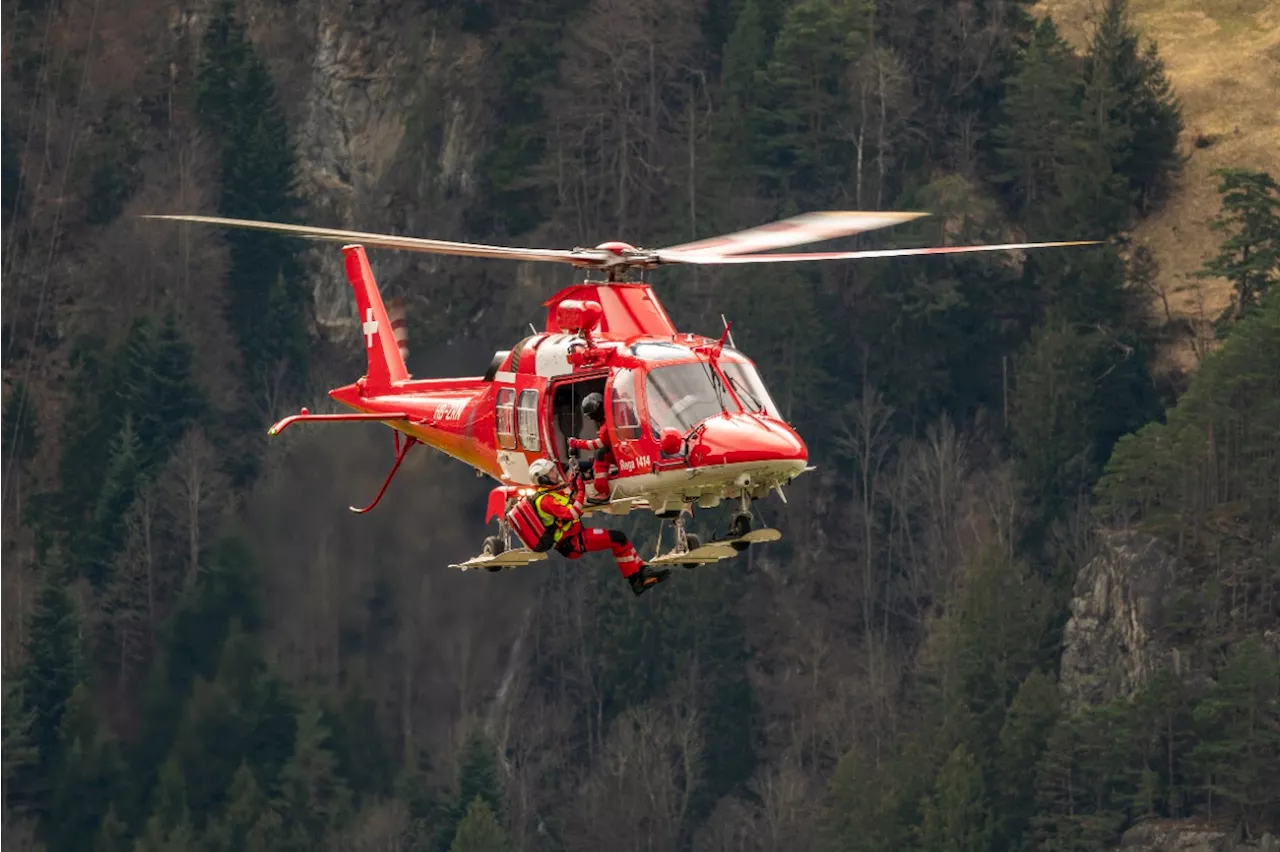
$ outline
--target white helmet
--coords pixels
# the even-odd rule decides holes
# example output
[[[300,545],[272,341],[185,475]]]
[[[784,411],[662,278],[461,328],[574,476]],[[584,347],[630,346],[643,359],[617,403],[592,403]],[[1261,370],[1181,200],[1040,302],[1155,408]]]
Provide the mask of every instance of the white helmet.
[[[554,464],[550,461],[546,459],[536,459],[529,467],[529,472],[532,479],[535,484],[544,485],[550,485],[556,483],[559,479],[557,470]]]

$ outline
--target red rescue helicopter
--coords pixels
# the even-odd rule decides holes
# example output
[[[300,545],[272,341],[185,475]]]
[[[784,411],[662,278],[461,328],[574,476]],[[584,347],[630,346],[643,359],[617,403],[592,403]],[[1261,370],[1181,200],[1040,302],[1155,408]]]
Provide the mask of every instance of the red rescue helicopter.
[[[734,347],[728,321],[718,339],[678,332],[649,284],[629,279],[627,272],[675,264],[745,264],[910,256],[1086,245],[1097,240],[852,251],[764,254],[769,250],[847,236],[910,221],[929,214],[913,212],[831,211],[810,213],[723,236],[651,251],[616,241],[570,250],[515,248],[197,215],[162,215],[146,217],[266,230],[343,243],[346,274],[355,294],[368,363],[366,375],[329,393],[356,413],[312,414],[305,409],[272,425],[271,436],[298,422],[378,421],[395,429],[396,461],[371,505],[352,512],[365,513],[378,504],[409,449],[422,442],[499,481],[489,497],[485,523],[498,521],[498,534],[485,539],[481,554],[451,568],[501,570],[545,559],[547,554],[516,546],[505,515],[514,502],[532,489],[529,465],[538,459],[550,459],[568,480],[572,463],[569,437],[592,438],[595,426],[580,413],[580,401],[593,392],[604,395],[604,428],[611,440],[616,467],[610,470],[608,500],[584,506],[584,513],[622,514],[646,508],[675,526],[675,542],[667,554],[656,554],[648,563],[693,566],[732,557],[751,544],[779,540],[780,531],[752,528],[751,502],[781,489],[810,468],[805,442],[782,417],[752,361]],[[414,379],[406,371],[402,316],[387,311],[363,246],[519,261],[561,262],[588,270],[586,277],[551,297],[544,329],[495,354],[483,377]],[[684,527],[693,506],[713,508],[728,499],[738,506],[726,538],[703,544]]]

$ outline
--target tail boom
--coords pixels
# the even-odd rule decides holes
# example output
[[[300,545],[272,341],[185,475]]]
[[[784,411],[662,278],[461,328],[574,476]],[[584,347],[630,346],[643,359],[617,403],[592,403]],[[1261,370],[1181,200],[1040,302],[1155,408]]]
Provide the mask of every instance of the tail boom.
[[[478,378],[410,381],[386,395],[371,395],[367,385],[359,382],[329,391],[332,398],[360,413],[375,415],[369,419],[382,419],[399,431],[484,473],[500,479],[501,473],[493,440],[494,426],[493,384]],[[409,414],[407,418],[396,416],[402,412]]]

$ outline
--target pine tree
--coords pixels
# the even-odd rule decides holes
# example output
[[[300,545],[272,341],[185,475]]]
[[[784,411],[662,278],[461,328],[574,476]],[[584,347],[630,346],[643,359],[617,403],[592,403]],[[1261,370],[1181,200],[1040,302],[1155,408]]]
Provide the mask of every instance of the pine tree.
[[[125,526],[123,520],[136,498],[140,479],[143,449],[130,419],[126,419],[125,423],[108,450],[108,461],[100,491],[85,533],[80,553],[83,574],[97,587],[101,587],[109,580],[112,564],[125,539]]]
[[[1224,801],[1237,809],[1238,819],[1248,833],[1253,834],[1280,805],[1280,732],[1271,721],[1275,708],[1280,705],[1280,662],[1264,645],[1258,635],[1249,637],[1233,650],[1230,660],[1217,673],[1216,682],[1195,707],[1194,717],[1200,732],[1200,740],[1191,752],[1191,760],[1201,771],[1206,787],[1218,802]]]
[[[995,151],[1003,165],[995,180],[1006,186],[1016,210],[1027,212],[1033,221],[1040,221],[1061,195],[1064,173],[1077,161],[1080,144],[1075,140],[1082,82],[1069,45],[1061,38],[1051,18],[1046,16],[1036,27],[1031,40],[1017,64],[1017,70],[1009,80],[1001,109],[1005,119],[994,130]]]
[[[1000,733],[994,785],[997,804],[992,811],[996,817],[995,842],[1002,848],[1021,848],[1035,810],[1035,770],[1060,711],[1060,697],[1057,685],[1053,678],[1038,670],[1031,673],[1021,684],[1008,710]]]
[[[219,210],[222,216],[289,222],[299,203],[294,194],[295,162],[285,118],[266,66],[248,40],[243,25],[236,20],[233,2],[220,0],[205,34],[206,53],[197,78],[197,118],[222,144]],[[231,248],[228,290],[227,319],[238,339],[246,370],[245,378],[252,388],[262,389],[282,363],[291,382],[301,382],[305,375],[308,344],[304,321],[306,298],[296,241],[271,233],[235,231],[226,235]],[[283,281],[283,294],[275,293]]]
[[[511,845],[509,837],[482,796],[478,795],[470,802],[449,848],[449,852],[509,852]]]
[[[851,161],[849,141],[835,130],[848,107],[843,85],[851,62],[867,47],[870,11],[866,4],[831,0],[801,0],[788,8],[762,80],[767,100],[757,114],[766,133],[761,166],[771,182],[793,197],[827,200],[833,186],[838,186]]]
[[[724,48],[721,84],[722,103],[714,118],[714,133],[716,140],[716,160],[723,175],[730,180],[740,179],[752,174],[752,165],[759,156],[757,149],[760,137],[756,130],[755,110],[759,99],[758,77],[767,60],[769,49],[758,0],[746,0],[739,12]]]
[[[25,711],[31,714],[31,738],[39,756],[40,778],[48,780],[58,758],[61,725],[66,706],[76,685],[81,679],[81,664],[78,620],[63,578],[51,570],[46,576],[38,593],[31,619],[26,647],[27,657],[22,676],[22,694]]]
[[[1215,172],[1221,179],[1218,190],[1222,196],[1222,209],[1211,225],[1214,230],[1228,234],[1216,256],[1205,262],[1203,271],[1197,273],[1201,277],[1219,276],[1229,279],[1236,290],[1233,304],[1226,315],[1234,322],[1244,313],[1255,307],[1263,297],[1280,279],[1280,187],[1268,172],[1229,167]]]
[[[93,699],[87,686],[81,684],[76,686],[67,703],[59,735],[61,759],[53,775],[54,788],[49,807],[45,829],[51,849],[88,849],[95,842],[103,821],[114,806],[114,801],[123,795],[125,778],[124,767],[113,739],[106,731],[94,712]]]
[[[1139,35],[1128,18],[1128,0],[1107,0],[1085,62],[1085,73],[1092,113],[1090,117],[1093,131],[1109,151],[1112,166],[1127,182],[1130,196],[1142,212],[1167,186],[1168,179],[1181,165],[1176,148],[1182,125],[1180,105],[1174,95],[1153,42],[1143,49],[1139,45]]]
[[[198,848],[198,839],[187,807],[185,778],[176,758],[169,758],[161,769],[152,800],[151,813],[134,848],[136,852],[193,852]]]
[[[984,852],[989,849],[992,835],[991,822],[981,769],[962,743],[954,749],[940,770],[934,794],[923,804],[922,848],[938,852]]]
[[[226,797],[227,804],[220,818],[209,822],[203,839],[210,852],[268,852],[281,846],[284,836],[283,822],[275,806],[262,790],[247,763],[242,763],[234,776]]]
[[[300,850],[313,849],[349,816],[352,806],[352,793],[337,772],[337,762],[329,746],[329,733],[322,720],[319,706],[310,702],[297,717],[297,731],[293,754],[282,771],[280,784],[281,814],[287,833],[286,846]]]

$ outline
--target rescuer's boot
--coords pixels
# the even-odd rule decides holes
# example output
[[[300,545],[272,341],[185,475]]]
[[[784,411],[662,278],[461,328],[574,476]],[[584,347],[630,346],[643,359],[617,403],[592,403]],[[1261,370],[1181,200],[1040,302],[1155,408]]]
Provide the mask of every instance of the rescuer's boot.
[[[666,580],[670,574],[670,569],[662,569],[654,572],[647,564],[642,564],[639,570],[627,577],[634,595],[638,596],[642,594],[649,588]]]

